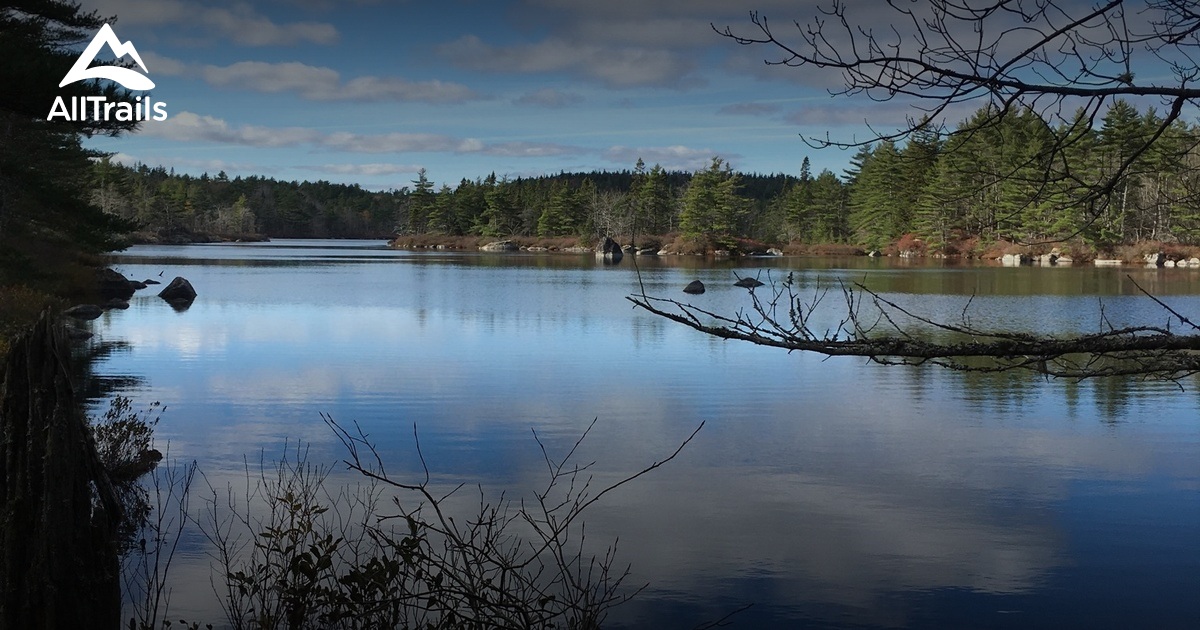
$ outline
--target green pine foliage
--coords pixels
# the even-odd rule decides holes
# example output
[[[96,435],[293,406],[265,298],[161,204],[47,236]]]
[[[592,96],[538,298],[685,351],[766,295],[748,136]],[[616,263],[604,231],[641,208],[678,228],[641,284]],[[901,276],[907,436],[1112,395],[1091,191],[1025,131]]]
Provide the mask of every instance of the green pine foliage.
[[[1160,118],[1152,109],[1142,113],[1120,100],[1095,125],[1083,111],[1053,127],[1032,111],[1013,111],[1000,116],[985,107],[946,133],[923,131],[901,143],[888,141],[861,148],[842,177],[826,169],[814,176],[810,160],[803,158],[797,175],[737,173],[719,156],[697,173],[671,171],[639,161],[632,170],[571,173],[511,179],[494,175],[438,187],[423,169],[409,187],[383,191],[326,182],[285,182],[262,177],[192,176],[144,166],[127,167],[104,160],[95,161],[87,177],[91,202],[108,214],[148,228],[236,234],[253,232],[279,237],[381,237],[394,233],[501,238],[511,236],[594,238],[607,235],[628,243],[675,234],[707,249],[734,247],[738,239],[777,243],[846,243],[878,250],[908,235],[941,252],[958,240],[1041,242],[1077,238],[1101,248],[1147,239],[1200,245],[1200,128],[1179,121],[1146,151],[1136,153]],[[1098,194],[1095,184],[1122,167],[1126,170],[1117,185]]]
[[[84,13],[76,4],[68,2],[46,0],[0,5],[0,55],[6,60],[0,66],[0,83],[7,87],[0,91],[0,238],[11,244],[30,239],[59,241],[92,253],[111,249],[129,226],[90,204],[90,161],[99,154],[81,147],[81,137],[99,134],[114,136],[136,128],[137,122],[101,121],[66,122],[59,118],[45,120],[56,97],[102,96],[112,101],[134,102],[133,94],[112,84],[93,81],[71,83],[59,89],[58,83],[78,57],[77,42],[88,40],[104,21],[96,12]]]
[[[79,43],[88,41],[105,21],[97,12],[84,12],[76,3],[58,0],[31,0],[0,5],[0,86],[0,175],[0,299],[14,295],[69,296],[76,299],[89,298],[94,284],[90,266],[95,263],[94,255],[122,246],[133,225],[105,211],[92,202],[93,181],[91,164],[100,154],[84,147],[81,141],[84,136],[102,135],[115,136],[137,128],[134,121],[96,121],[68,122],[59,117],[46,120],[56,98],[103,97],[109,101],[134,102],[134,95],[110,82],[86,81],[57,86],[79,55]],[[0,324],[14,321],[11,311],[0,314]]]
[[[681,201],[680,228],[685,238],[729,248],[738,234],[739,221],[747,211],[745,200],[737,194],[742,184],[739,175],[733,172],[729,164],[718,157],[714,157],[708,169],[699,172],[694,175]]]

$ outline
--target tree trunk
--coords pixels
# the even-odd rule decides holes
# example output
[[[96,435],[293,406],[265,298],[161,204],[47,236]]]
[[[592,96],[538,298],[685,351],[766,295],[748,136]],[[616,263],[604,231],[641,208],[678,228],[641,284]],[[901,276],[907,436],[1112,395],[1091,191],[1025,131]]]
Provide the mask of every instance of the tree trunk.
[[[0,577],[0,628],[46,629],[91,627],[118,628],[120,619],[119,566],[116,537],[120,508],[96,451],[92,434],[76,401],[68,371],[69,350],[63,331],[45,314],[32,330],[15,340],[5,366],[0,392]]]

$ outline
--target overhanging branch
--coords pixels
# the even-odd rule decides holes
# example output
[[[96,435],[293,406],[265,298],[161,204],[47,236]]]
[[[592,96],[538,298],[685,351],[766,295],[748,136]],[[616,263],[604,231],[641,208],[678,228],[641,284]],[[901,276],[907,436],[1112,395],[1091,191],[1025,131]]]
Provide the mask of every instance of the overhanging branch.
[[[860,356],[881,364],[921,365],[926,363],[963,371],[994,372],[1020,369],[1055,377],[1078,378],[1130,375],[1175,379],[1200,372],[1200,334],[1178,334],[1166,326],[1131,326],[1060,337],[978,328],[970,323],[965,306],[960,324],[949,324],[916,314],[860,284],[839,283],[846,305],[839,324],[821,333],[813,329],[810,318],[825,291],[818,289],[817,297],[807,302],[795,293],[792,276],[780,285],[771,285],[771,298],[763,299],[751,288],[751,309],[729,316],[676,300],[649,296],[644,293],[626,296],[637,307],[711,336],[793,351],[812,352],[828,356]],[[952,338],[948,342],[918,335],[900,324],[901,316]],[[1196,324],[1148,293],[1174,319],[1196,331]],[[860,309],[866,299],[878,311],[865,320]]]

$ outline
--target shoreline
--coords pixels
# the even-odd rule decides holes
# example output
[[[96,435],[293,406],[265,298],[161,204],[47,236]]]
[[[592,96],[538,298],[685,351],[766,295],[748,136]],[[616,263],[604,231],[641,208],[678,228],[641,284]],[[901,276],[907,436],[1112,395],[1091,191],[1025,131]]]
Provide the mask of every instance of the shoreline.
[[[687,241],[673,234],[641,238],[639,246],[621,245],[624,255],[730,259],[764,257],[799,257],[806,258],[863,257],[996,262],[1003,266],[1059,266],[1084,265],[1107,266],[1200,267],[1200,247],[1150,241],[1120,245],[1102,251],[1082,243],[1023,245],[1001,241],[984,246],[973,239],[932,251],[924,242],[907,237],[878,249],[846,243],[803,243],[773,244],[741,239],[731,239],[729,248]],[[418,234],[387,237],[367,237],[363,240],[385,240],[388,248],[415,251],[464,251],[575,254],[595,253],[599,249],[576,237],[539,237],[525,236],[491,237]],[[177,229],[169,231],[142,231],[129,234],[128,244],[170,245],[271,242],[272,238],[264,234],[219,234]]]
[[[1142,265],[1158,267],[1200,267],[1200,247],[1150,241],[1126,244],[1102,251],[1081,243],[1066,243],[1051,247],[1047,244],[1033,246],[998,241],[985,247],[978,243],[964,242],[961,247],[948,247],[949,251],[931,251],[924,243],[914,239],[901,239],[880,249],[871,249],[847,243],[806,243],[770,244],[738,239],[729,249],[695,245],[689,246],[681,239],[669,235],[662,237],[646,237],[639,246],[628,244],[621,246],[625,255],[654,256],[684,256],[702,258],[793,257],[819,258],[830,257],[870,257],[914,259],[995,261],[1004,266],[1063,266],[1080,265],[1111,266]],[[466,236],[404,235],[387,240],[388,248],[417,251],[428,250],[581,254],[598,252],[598,247],[584,245],[581,239],[510,236],[505,238]]]

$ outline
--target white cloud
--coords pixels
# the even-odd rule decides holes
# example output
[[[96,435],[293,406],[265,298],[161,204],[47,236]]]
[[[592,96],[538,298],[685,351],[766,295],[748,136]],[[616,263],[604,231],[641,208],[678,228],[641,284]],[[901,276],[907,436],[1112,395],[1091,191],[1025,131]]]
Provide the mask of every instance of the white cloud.
[[[617,145],[604,151],[604,157],[613,162],[629,165],[635,163],[639,158],[648,164],[658,164],[668,170],[696,171],[706,168],[710,165],[713,157],[719,155],[726,159],[741,156],[722,155],[718,152],[708,148],[699,149],[678,145],[658,147],[630,147]]]
[[[230,173],[242,173],[258,175],[276,173],[279,169],[275,167],[261,164],[242,162],[233,162],[221,159],[170,158],[158,158],[153,160],[153,163],[170,164],[180,167],[188,167],[214,174],[223,171]]]
[[[356,153],[417,153],[421,152],[476,153],[509,157],[539,157],[585,153],[586,149],[550,143],[507,142],[490,144],[475,138],[463,138],[439,134],[411,133],[361,134],[341,131],[328,133],[309,128],[293,127],[268,127],[256,125],[234,126],[222,119],[185,111],[172,115],[166,120],[144,125],[138,134],[183,142],[208,142],[266,148],[293,147],[307,145],[326,149]]]
[[[215,86],[248,89],[261,92],[274,93],[289,91],[315,90],[322,91],[329,86],[336,86],[340,81],[337,71],[329,68],[316,67],[297,62],[269,63],[250,61],[244,61],[223,67],[207,65],[198,68],[201,77],[208,83]]]
[[[545,88],[524,94],[513,101],[516,104],[557,109],[581,103],[585,100],[583,96],[577,93],[558,90],[551,88]]]
[[[85,11],[96,10],[105,18],[115,15],[118,19],[117,28],[118,32],[121,25],[158,25],[183,21],[195,6],[178,0],[82,0],[81,5]]]
[[[612,42],[648,47],[677,49],[709,46],[720,39],[711,26],[721,27],[747,23],[752,10],[776,19],[783,25],[794,19],[804,19],[817,15],[816,5],[825,4],[824,0],[659,0],[652,2],[644,0],[611,0],[604,2],[579,2],[575,0],[526,0],[526,12],[532,14],[550,14],[550,20],[558,19],[560,32],[589,43]]]
[[[315,130],[296,127],[274,128],[252,125],[236,127],[230,126],[225,120],[186,111],[170,115],[166,120],[144,125],[138,134],[184,142],[202,141],[258,147],[286,147],[321,141],[322,135]]]
[[[117,152],[108,156],[109,160],[114,163],[120,164],[126,166],[131,167],[144,162],[144,161],[130,154],[122,152]]]
[[[205,9],[200,15],[200,21],[240,44],[251,46],[292,45],[301,43],[328,44],[334,43],[339,39],[337,29],[331,24],[315,22],[295,22],[284,24],[278,24],[263,16],[254,12],[248,5],[239,5],[232,10],[220,8]]]
[[[476,92],[461,84],[436,80],[413,82],[399,77],[386,77],[364,76],[349,80],[338,90],[314,97],[324,100],[365,100],[376,101],[380,100],[413,101],[436,103],[455,103],[482,98]]]
[[[507,142],[487,145],[483,149],[484,154],[508,157],[541,157],[579,154],[585,152],[583,148],[551,143]]]
[[[260,164],[241,162],[232,162],[220,159],[201,159],[181,157],[168,157],[156,156],[140,157],[122,152],[118,152],[110,156],[111,161],[130,167],[140,164],[153,165],[169,165],[176,168],[187,167],[209,173],[216,173],[222,171],[233,173],[263,174],[279,171],[274,167]]]
[[[119,28],[121,24],[155,26],[169,24],[181,24],[199,26],[225,37],[238,44],[250,46],[291,45],[306,43],[327,45],[336,42],[339,37],[337,29],[331,24],[319,22],[300,22],[278,23],[259,13],[248,4],[239,3],[229,7],[216,7],[180,0],[85,0],[82,7],[86,10],[95,9],[103,16],[117,15]]]
[[[317,143],[324,147],[339,150],[360,153],[450,152],[475,152],[482,148],[482,142],[469,138],[458,138],[437,134],[414,133],[360,134],[345,132],[333,132],[322,136]]]
[[[148,72],[153,75],[178,76],[182,76],[190,73],[190,66],[181,61],[160,55],[152,51],[143,51],[141,55],[147,66]]]
[[[717,113],[722,114],[757,116],[764,116],[777,113],[781,110],[778,105],[770,103],[747,102],[728,104],[719,109]]]
[[[343,81],[338,70],[296,62],[271,63],[256,61],[244,61],[225,66],[191,64],[150,53],[148,64],[153,67],[153,72],[170,76],[198,76],[211,86],[265,93],[279,93],[292,92],[305,99],[317,101],[348,101],[371,102],[382,101],[444,103],[458,103],[483,98],[477,92],[462,84],[437,80],[413,81],[398,77],[363,76]]]
[[[364,164],[327,164],[315,166],[302,166],[298,168],[319,172],[338,175],[349,175],[372,176],[404,174],[417,173],[423,166],[411,164],[366,163]]]
[[[557,72],[580,75],[615,88],[626,88],[642,86],[659,86],[683,88],[699,85],[702,81],[691,74],[697,64],[687,57],[668,50],[634,47],[616,47],[594,44],[590,45],[553,37],[536,43],[499,46],[489,44],[472,34],[438,47],[438,53],[460,67],[489,72],[533,74]]]
[[[911,119],[919,119],[926,113],[919,107],[931,105],[911,99],[898,99],[884,102],[850,103],[845,99],[831,97],[814,101],[800,109],[788,113],[782,117],[787,122],[805,126],[835,127],[868,125],[883,131],[906,127]],[[982,103],[956,103],[944,111],[941,118],[951,126],[971,115]]]

